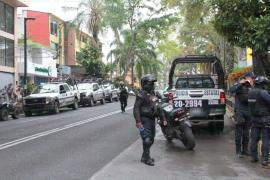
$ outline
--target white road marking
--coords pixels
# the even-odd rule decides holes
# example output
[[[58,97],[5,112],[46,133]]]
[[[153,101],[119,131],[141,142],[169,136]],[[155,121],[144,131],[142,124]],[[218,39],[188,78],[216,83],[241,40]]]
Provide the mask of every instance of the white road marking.
[[[88,111],[91,112],[97,110],[93,108],[89,109],[90,108],[83,108],[85,109],[82,109],[74,111],[69,111],[70,113],[66,114],[67,113],[61,114],[63,113],[58,114],[57,118],[58,117],[62,117],[60,118],[69,117],[71,116],[69,115],[73,115],[71,113],[74,112]],[[48,117],[47,115],[46,117],[34,118],[34,117],[29,120],[21,120],[16,122],[15,124],[19,124],[31,122],[40,120],[45,119],[49,118]],[[49,115],[52,117],[56,117],[53,115],[53,116]]]
[[[105,114],[95,117],[84,120],[70,124],[66,125],[62,127],[57,128],[43,132],[39,133],[29,136],[19,139],[2,144],[0,144],[0,150],[6,149],[13,146],[26,142],[52,134],[65,130],[82,125],[88,123],[92,122],[96,120],[110,116],[117,114],[121,112],[120,110]],[[133,108],[134,107],[128,107],[127,110],[129,110]]]

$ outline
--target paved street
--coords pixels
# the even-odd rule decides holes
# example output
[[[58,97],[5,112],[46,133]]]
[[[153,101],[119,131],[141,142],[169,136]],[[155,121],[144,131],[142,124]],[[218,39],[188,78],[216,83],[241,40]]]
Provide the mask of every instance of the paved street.
[[[121,114],[119,110],[119,102],[108,103],[104,106],[100,105],[90,108],[80,108],[78,111],[68,110],[57,115],[41,116],[37,116],[29,118],[21,118],[17,120],[12,120],[0,123],[0,180],[17,180],[58,179],[87,179],[130,145],[138,138],[137,132],[134,126],[134,122],[130,117],[130,111],[125,114]],[[128,107],[132,106],[131,102]]]
[[[226,129],[224,134],[218,135],[210,134],[203,130],[196,133],[197,145],[195,151],[190,152],[185,150],[180,142],[175,141],[171,144],[167,143],[158,129],[156,140],[151,152],[156,161],[156,167],[149,167],[139,163],[141,150],[141,146],[132,116],[132,111],[128,110],[125,114],[120,113],[119,108],[119,103],[115,102],[104,105],[98,105],[94,107],[81,108],[77,111],[67,110],[57,115],[42,115],[29,118],[22,118],[0,123],[0,180],[16,180],[47,179],[59,180],[91,179],[95,180],[114,179],[116,180],[125,179],[215,179],[268,179],[270,176],[270,171],[261,169],[260,165],[251,164],[248,159],[236,159],[234,155],[232,124],[230,120],[226,119]],[[133,98],[129,103],[128,107],[133,106]],[[145,178],[141,176],[146,174]]]

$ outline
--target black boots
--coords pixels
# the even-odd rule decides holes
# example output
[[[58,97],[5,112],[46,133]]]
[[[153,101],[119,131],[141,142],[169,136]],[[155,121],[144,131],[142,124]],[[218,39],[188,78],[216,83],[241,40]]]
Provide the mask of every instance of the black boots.
[[[150,157],[149,153],[143,153],[142,155],[141,162],[145,164],[150,166],[154,166],[154,162],[155,160],[154,159]]]

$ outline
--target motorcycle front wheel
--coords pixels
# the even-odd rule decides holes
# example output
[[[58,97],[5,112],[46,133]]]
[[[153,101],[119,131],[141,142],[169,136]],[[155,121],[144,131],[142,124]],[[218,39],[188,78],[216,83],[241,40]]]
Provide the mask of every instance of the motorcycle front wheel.
[[[187,150],[193,150],[195,146],[195,138],[193,134],[192,129],[186,125],[185,126],[181,128],[181,129],[183,133],[182,135],[183,137],[182,136],[182,141]]]
[[[166,131],[166,127],[161,125],[160,125],[162,132],[165,138],[168,142],[170,142],[174,139],[172,137],[168,136],[168,135]]]

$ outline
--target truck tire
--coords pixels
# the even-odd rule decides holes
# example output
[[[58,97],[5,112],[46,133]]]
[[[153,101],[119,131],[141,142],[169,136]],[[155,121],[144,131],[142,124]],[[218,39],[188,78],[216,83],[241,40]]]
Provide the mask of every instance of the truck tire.
[[[77,110],[78,108],[78,100],[79,99],[75,98],[73,104],[72,108],[74,109],[72,110]]]
[[[106,100],[105,101],[105,96],[102,97],[104,98],[100,100],[100,102],[103,106],[105,104]]]
[[[94,106],[94,100],[92,96],[89,98],[88,106],[90,107]]]
[[[15,108],[13,114],[11,115],[13,119],[18,119],[19,117],[20,112],[18,108]]]
[[[7,121],[8,119],[9,113],[7,109],[8,108],[3,108],[1,109],[0,110],[0,120],[3,121]]]
[[[111,93],[109,96],[109,102],[112,103],[113,102],[112,95]]]
[[[32,116],[32,112],[30,111],[24,111],[25,116],[28,117]]]
[[[59,104],[59,102],[55,101],[54,104],[54,106],[52,112],[54,114],[58,114],[60,112],[59,107],[60,109]]]
[[[187,150],[193,150],[195,146],[195,138],[194,136],[191,128],[187,126],[186,125],[183,129],[183,143],[185,146]]]

